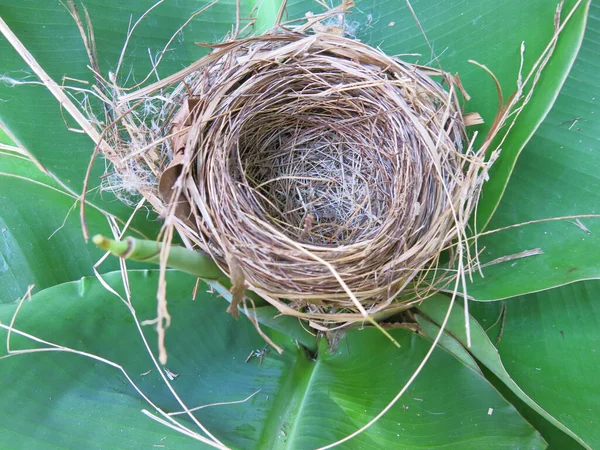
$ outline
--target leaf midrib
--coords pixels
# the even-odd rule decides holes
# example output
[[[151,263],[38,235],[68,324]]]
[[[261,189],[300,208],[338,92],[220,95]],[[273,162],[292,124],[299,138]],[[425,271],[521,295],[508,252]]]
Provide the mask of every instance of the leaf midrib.
[[[321,362],[310,358],[304,350],[300,350],[289,373],[285,378],[278,393],[260,438],[257,444],[257,448],[281,449],[285,450],[294,448],[294,443],[298,430],[298,423],[304,409],[308,395]]]

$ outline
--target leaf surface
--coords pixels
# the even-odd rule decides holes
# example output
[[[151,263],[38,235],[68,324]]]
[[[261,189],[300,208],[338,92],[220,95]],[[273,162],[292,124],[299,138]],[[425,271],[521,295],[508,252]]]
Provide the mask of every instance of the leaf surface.
[[[91,244],[86,244],[81,235],[78,209],[72,210],[76,205],[76,198],[26,158],[13,152],[3,151],[0,155],[0,303],[11,302],[22,296],[31,284],[35,285],[35,292],[65,282],[75,280],[93,273],[92,267],[104,253]],[[110,234],[109,225],[104,213],[88,206],[87,215],[89,226]],[[116,270],[119,266],[117,258],[111,258],[100,266],[99,271]],[[140,262],[131,267],[144,267]]]
[[[600,195],[597,188],[600,184],[600,85],[597,81],[600,64],[598,57],[597,44],[600,39],[600,4],[592,3],[584,43],[569,78],[554,107],[520,158],[502,201],[489,227],[495,229],[534,220],[575,215],[599,214]],[[478,300],[495,300],[537,291],[580,280],[598,278],[600,274],[600,259],[596,256],[600,250],[600,218],[581,218],[579,225],[575,219],[527,225],[481,237],[478,248],[485,249],[480,259],[484,264],[497,258],[540,247],[545,254],[485,267],[484,278],[475,273],[473,284],[468,287],[469,294]]]
[[[234,448],[314,448],[332,443],[364,425],[394,397],[427,352],[431,342],[406,330],[390,330],[402,346],[399,350],[375,329],[351,330],[332,354],[324,340],[316,361],[279,333],[270,333],[285,350],[282,356],[271,350],[261,361],[257,356],[245,362],[250,353],[264,348],[264,342],[244,317],[237,322],[224,312],[227,302],[207,294],[202,286],[195,301],[190,298],[196,281],[183,273],[168,272],[169,306],[173,322],[166,335],[169,354],[168,369],[180,375],[171,383],[189,407],[244,399],[256,392],[246,403],[208,407],[194,413],[215,436]],[[0,398],[4,432],[0,435],[2,445],[93,448],[132,448],[164,442],[181,449],[198,445],[196,441],[186,440],[139,413],[142,408],[153,409],[143,402],[119,371],[76,354],[53,353],[19,355],[0,360],[0,376],[5,384],[11,384],[10,393]],[[436,349],[425,369],[392,410],[368,430],[346,444],[350,448],[440,448],[452,445],[467,449],[488,448],[499,443],[507,447],[545,448],[541,438],[483,377],[442,349]],[[159,407],[171,412],[181,409],[166,389],[144,347],[127,306],[108,292],[93,277],[44,290],[23,305],[14,327],[55,343],[98,355],[122,366],[144,393]],[[152,319],[156,313],[154,300],[158,271],[131,271],[132,302],[139,320]],[[2,305],[0,309],[2,324],[9,323],[16,305]],[[24,338],[13,335],[12,350],[32,347]],[[120,272],[105,275],[106,280],[119,291]],[[151,328],[143,328],[152,348],[156,336]],[[189,420],[181,419],[189,428],[194,426]]]
[[[506,357],[496,349],[479,323],[470,317],[471,346],[469,350],[476,359],[491,372],[522,401],[544,418],[587,448],[592,448],[592,441],[588,440],[589,433],[584,431],[585,427],[577,421],[571,420],[565,420],[566,415],[558,408],[545,409],[543,404],[534,395],[530,385],[522,386],[511,375],[510,368],[505,368],[504,361],[508,361],[511,356]],[[418,308],[424,314],[440,325],[450,304],[450,299],[442,295],[437,295],[422,303]],[[460,305],[455,304],[446,328],[447,331],[466,347],[467,341],[464,318],[464,310]],[[531,314],[526,320],[523,316],[522,325],[528,330],[535,330],[538,325],[543,327],[543,323],[536,322],[535,317]],[[530,339],[523,336],[514,336],[513,346],[528,348]],[[574,404],[583,401],[588,395],[587,390],[582,390]],[[588,308],[583,308],[580,314],[587,314],[591,312],[593,318],[596,314]],[[519,366],[524,370],[532,365],[532,361]],[[556,289],[548,292],[556,293],[561,291]],[[547,358],[554,359],[549,351]],[[556,372],[552,372],[551,377],[556,378]],[[588,352],[595,344],[590,347],[585,346]],[[578,386],[581,379],[579,379],[574,386]],[[514,359],[509,367],[514,367]],[[554,370],[560,370],[555,365]],[[505,327],[505,333],[509,332]],[[531,353],[526,357],[531,357]]]
[[[600,281],[594,280],[570,284],[559,288],[506,300],[506,317],[501,339],[497,346],[508,373],[533,399],[583,438],[591,448],[597,448],[600,443],[598,420],[600,416],[600,381],[596,375],[600,369],[600,338],[597,325],[600,318]],[[473,305],[473,315],[481,320],[496,313],[494,304],[477,303]],[[499,325],[489,331],[494,340],[499,333]]]

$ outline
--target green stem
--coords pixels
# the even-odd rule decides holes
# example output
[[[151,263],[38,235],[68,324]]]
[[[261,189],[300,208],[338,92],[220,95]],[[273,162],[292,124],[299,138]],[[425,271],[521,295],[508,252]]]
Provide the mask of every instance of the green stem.
[[[214,280],[218,280],[229,279],[209,256],[200,252],[191,250],[178,246],[171,246],[168,253],[167,266],[190,274],[203,279]],[[137,239],[129,237],[122,241],[116,241],[100,235],[93,236],[93,242],[100,248],[122,258],[137,261],[160,264],[160,253],[163,244],[155,241]]]
[[[170,246],[166,266],[185,272],[202,279],[216,290],[223,297],[231,303],[231,295],[229,291],[231,284],[229,279],[209,256],[203,253],[178,246]],[[316,351],[316,338],[304,330],[298,318],[290,316],[281,315],[277,309],[269,304],[254,292],[247,291],[245,295],[253,300],[255,309],[248,312],[252,315],[256,313],[257,321],[265,326],[279,331],[297,340],[311,351]],[[119,257],[139,261],[160,264],[160,252],[163,244],[155,241],[142,240],[129,237],[122,241],[116,241],[100,235],[93,236],[93,241],[98,247]],[[244,312],[242,307],[239,311]]]

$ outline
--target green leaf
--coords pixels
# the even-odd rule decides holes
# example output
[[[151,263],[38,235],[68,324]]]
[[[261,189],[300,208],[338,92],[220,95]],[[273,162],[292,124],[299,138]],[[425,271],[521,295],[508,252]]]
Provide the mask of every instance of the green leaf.
[[[81,192],[86,169],[95,146],[87,136],[68,131],[61,114],[59,104],[44,86],[17,84],[22,81],[36,81],[36,77],[6,39],[0,37],[0,53],[4,56],[0,85],[0,120],[25,148],[29,150],[47,170],[54,174],[76,192]],[[46,72],[58,83],[66,76],[94,84],[92,73],[87,67],[89,63],[83,42],[74,20],[61,2],[41,2],[30,0],[16,4],[9,0],[0,2],[1,16]],[[141,81],[151,69],[150,52],[154,59],[177,30],[202,4],[188,2],[182,5],[166,2],[154,9],[147,19],[141,22],[129,43],[119,78],[121,82],[126,78]],[[85,1],[93,24],[98,51],[98,58],[102,74],[107,76],[109,71],[115,71],[131,20],[135,21],[156,2],[141,1],[125,5],[120,1]],[[214,42],[221,40],[232,28],[235,17],[235,1],[225,0],[218,3],[192,21],[176,38],[172,50],[167,53],[158,69],[159,76],[168,75],[201,57],[207,50],[195,45],[195,41]],[[126,220],[133,211],[108,193],[100,194],[90,194],[88,200]],[[149,221],[144,213],[134,220],[133,226],[152,236],[158,232],[157,223]],[[104,164],[98,160],[92,172],[89,188],[93,189],[100,184],[99,177],[104,174]],[[67,119],[69,126],[79,128],[72,118]],[[96,104],[99,113],[103,109]],[[99,230],[91,230],[92,235]]]
[[[517,160],[523,148],[531,138],[552,107],[567,77],[582,43],[589,7],[591,0],[581,2],[569,20],[560,34],[557,45],[547,66],[543,70],[539,83],[535,86],[531,99],[519,117],[517,123],[508,134],[502,146],[501,155],[491,168],[489,174],[490,180],[484,184],[482,194],[484,200],[478,205],[477,216],[477,222],[483,230],[493,215],[503,195]],[[571,4],[567,3],[561,19],[566,21],[566,17],[570,12]]]
[[[94,146],[87,136],[67,131],[58,104],[44,86],[15,85],[0,82],[0,117],[6,126],[27,149],[49,170],[74,189],[81,190],[84,174]],[[39,2],[32,0],[22,2],[17,5],[9,0],[0,2],[3,18],[46,72],[60,84],[64,75],[95,84],[91,71],[87,68],[89,62],[81,36],[66,7],[59,2]],[[173,34],[202,4],[187,3],[182,5],[166,2],[156,8],[141,22],[130,40],[119,78],[122,83],[127,77],[140,81],[152,68],[148,50],[154,56],[160,52]],[[96,39],[100,68],[104,76],[116,68],[131,20],[135,21],[156,2],[140,1],[125,5],[119,1],[106,2],[93,0],[84,2],[91,18]],[[160,76],[168,75],[201,57],[208,51],[194,44],[198,41],[207,42],[219,41],[230,30],[235,18],[235,1],[229,0],[220,2],[194,19],[176,39],[171,51],[166,54],[158,70]],[[15,80],[35,80],[26,64],[5,39],[0,39],[0,52],[4,55],[3,74]],[[96,164],[92,182],[103,174],[103,164]],[[71,118],[68,124],[76,127]]]
[[[225,311],[225,302],[200,290],[195,302],[190,298],[196,279],[182,273],[168,272],[169,306],[173,321],[166,335],[169,354],[168,368],[180,375],[171,383],[189,407],[243,399],[261,390],[244,403],[209,407],[195,411],[196,416],[213,434],[233,448],[314,448],[341,439],[372,419],[397,393],[428,351],[430,342],[406,330],[390,330],[403,347],[398,349],[376,329],[351,330],[332,354],[323,340],[315,362],[290,339],[266,330],[285,350],[282,356],[271,350],[261,361],[255,357],[245,362],[249,354],[265,345],[247,319],[233,320]],[[76,354],[53,353],[18,355],[0,361],[0,380],[12,388],[0,398],[0,419],[4,425],[0,438],[1,447],[132,448],[163,444],[177,448],[194,448],[199,444],[153,422],[139,412],[143,408],[155,410],[143,402],[120,371]],[[379,422],[347,444],[348,448],[432,448],[454,446],[477,449],[498,445],[510,448],[544,448],[543,440],[495,390],[485,379],[442,349],[436,349],[422,373],[399,401]],[[106,291],[95,278],[87,278],[42,291],[23,305],[14,328],[74,349],[87,351],[120,365],[151,401],[168,412],[182,409],[167,391],[145,350],[127,305]],[[156,313],[154,298],[158,276],[157,271],[130,271],[132,302],[139,320],[152,319]],[[8,324],[17,305],[0,305],[1,324]],[[12,350],[31,348],[31,343],[13,332]],[[120,291],[120,272],[105,275],[106,282]],[[155,353],[153,329],[143,328]],[[177,415],[181,423],[193,428],[191,421]]]
[[[549,412],[533,400],[529,390],[525,390],[515,382],[505,367],[498,351],[494,346],[483,329],[474,319],[469,318],[471,342],[469,350],[477,360],[497,377],[520,399],[540,415],[581,444],[589,448],[591,443],[585,441],[579,427],[572,427],[573,421],[565,421],[563,414],[558,415],[556,410]],[[419,305],[418,309],[438,324],[442,324],[450,303],[450,299],[442,295],[436,295]],[[455,304],[446,327],[446,331],[456,338],[463,346],[467,346],[464,310],[459,304]],[[518,339],[513,342],[515,346],[526,347],[529,339]],[[529,330],[537,327],[532,326],[534,317],[532,316],[526,326]],[[587,391],[584,395],[588,396]]]
[[[473,358],[465,348],[460,343],[456,338],[447,333],[442,333],[439,342],[440,347],[444,348],[455,356],[466,365],[476,372],[481,374],[481,370]],[[424,335],[433,341],[440,331],[440,327],[430,321],[419,315],[416,315],[416,320]]]
[[[277,15],[281,5],[281,0],[265,0],[257,4],[256,19],[254,26],[254,30],[255,34],[261,34],[273,28],[275,24]],[[250,3],[246,1],[245,3]]]
[[[477,448],[490,448],[497,445],[543,447],[542,442],[528,432],[511,413],[512,407],[501,406],[505,401],[495,393],[487,390],[487,382],[475,372],[441,349],[437,349],[423,371],[394,408],[370,429],[349,442],[350,448],[435,448],[442,447]],[[291,429],[286,448],[315,448],[323,444],[322,437],[332,441],[352,432],[365,423],[390,400],[412,373],[431,344],[403,328],[390,331],[402,346],[400,350],[394,347],[387,338],[371,327],[362,331],[352,330],[333,355],[321,352],[317,361],[303,377],[306,389],[302,388],[300,403],[296,415],[292,414]],[[494,413],[488,416],[490,407]],[[467,428],[460,425],[469,422]],[[496,420],[500,428],[495,429]]]
[[[143,408],[153,409],[143,402],[120,372],[77,355],[49,354],[42,358],[36,354],[12,357],[0,362],[5,382],[19,379],[17,384],[11,382],[11,394],[7,400],[20,403],[8,415],[3,413],[2,448],[16,439],[23,446],[44,442],[66,448],[138,448],[162,443],[159,439],[169,436],[164,444],[178,448],[194,448],[198,444],[153,422],[139,411]],[[206,286],[201,286],[196,301],[191,300],[196,279],[184,274],[171,272],[168,276],[170,310],[173,324],[166,334],[169,353],[168,369],[180,375],[171,383],[191,407],[217,402],[241,400],[260,390],[248,403],[202,409],[196,413],[199,419],[230,444],[240,448],[249,448],[249,442],[256,440],[267,418],[267,409],[282,384],[283,370],[294,357],[296,346],[291,343],[282,357],[271,351],[260,366],[257,358],[244,363],[249,353],[265,345],[248,320],[236,321],[225,312],[226,302],[205,293]],[[85,278],[80,281],[60,285],[34,296],[32,302],[25,304],[14,327],[59,344],[93,353],[121,365],[144,392],[161,407],[173,411],[182,410],[166,389],[144,347],[128,309],[118,298],[108,293],[94,278]],[[140,320],[152,319],[156,313],[155,295],[159,271],[130,272],[134,306]],[[2,323],[8,323],[15,306],[7,305],[2,308]],[[106,280],[117,289],[120,283],[120,272],[106,275]],[[145,326],[144,330],[152,349],[156,338],[153,329]],[[31,347],[22,339],[16,339],[13,348]],[[32,421],[41,422],[33,429],[27,424]],[[124,441],[120,429],[127,429]]]
[[[482,365],[481,369],[484,375],[498,390],[509,403],[516,407],[526,420],[533,425],[548,443],[550,449],[556,450],[569,449],[582,449],[586,448],[574,439],[556,427],[522,400],[505,384],[488,369]],[[503,325],[502,319],[503,307],[504,302],[493,302],[482,303],[473,301],[470,305],[470,311],[482,326],[486,328],[486,332],[492,340],[496,339]],[[451,335],[445,332],[440,339],[440,345],[463,360],[462,354],[466,353],[472,358],[466,349]],[[433,339],[439,330],[439,327],[430,331],[423,329],[427,336]],[[449,347],[444,343],[449,339],[454,339],[460,346],[459,350],[455,346]],[[417,315],[420,326],[424,323],[432,323]]]
[[[597,43],[600,39],[600,4],[592,3],[584,43],[568,80],[554,107],[520,158],[500,206],[488,228],[493,229],[538,219],[575,215],[599,213],[600,195],[596,186],[600,185],[600,157],[598,136],[600,132],[600,84],[596,83],[599,69]],[[485,278],[475,275],[473,284],[468,287],[469,294],[478,300],[495,300],[537,291],[580,280],[600,277],[600,261],[596,256],[600,250],[600,218],[581,218],[581,222],[591,233],[579,227],[574,219],[529,225],[479,238],[479,248],[486,248],[480,259],[482,263],[533,248],[541,248],[545,254],[483,268]]]
[[[0,156],[0,303],[13,301],[22,296],[30,284],[35,284],[35,291],[93,274],[93,265],[99,260],[103,253],[92,244],[86,244],[82,238],[78,213],[78,209],[72,210],[76,203],[76,199],[49,176],[43,172],[24,156],[9,152],[3,152]],[[88,223],[95,229],[110,233],[109,224],[104,214],[89,206],[87,210]],[[119,268],[118,261],[113,258],[102,264],[99,271],[110,271]],[[144,267],[139,262],[134,267]]]
[[[600,318],[600,282],[596,280],[576,283],[546,291],[515,298],[506,302],[506,316],[503,333],[497,348],[511,377],[538,403],[581,437],[592,449],[600,446],[600,429],[597,422],[600,417],[600,380],[596,375],[600,369],[600,337],[598,333],[598,325]],[[478,318],[493,308],[494,304],[476,303],[473,307],[473,313]]]
[[[485,376],[509,403],[513,405],[522,415],[542,436],[548,444],[548,449],[553,450],[562,450],[566,449],[573,450],[585,450],[585,447],[568,435],[552,424],[521,400],[504,384],[494,375],[483,366],[482,370]]]

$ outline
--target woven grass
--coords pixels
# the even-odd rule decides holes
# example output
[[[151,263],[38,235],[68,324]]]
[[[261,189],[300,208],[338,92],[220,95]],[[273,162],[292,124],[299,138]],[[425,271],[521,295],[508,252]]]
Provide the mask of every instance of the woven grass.
[[[457,77],[440,70],[407,63],[361,43],[335,34],[298,32],[282,27],[261,36],[222,43],[200,61],[161,81],[128,93],[109,81],[103,81],[114,97],[105,99],[110,114],[103,132],[103,151],[118,179],[106,179],[109,188],[131,203],[131,193],[140,194],[165,220],[164,242],[170,244],[175,229],[187,247],[208,253],[231,278],[238,302],[247,288],[257,293],[284,313],[306,318],[316,329],[359,321],[406,308],[444,288],[462,274],[471,259],[464,232],[491,160],[484,160],[491,138],[475,152],[467,135],[460,100],[467,97]]]
[[[481,184],[482,155],[474,154],[468,147],[455,78],[441,71],[408,64],[355,41],[328,34],[305,35],[287,32],[262,36],[221,46],[203,67],[186,80],[186,91],[169,133],[175,155],[160,183],[164,208],[177,202],[176,217],[187,225],[186,234],[217,261],[224,271],[241,273],[248,287],[275,303],[291,305],[294,310],[324,319],[328,313],[356,314],[362,317],[435,292],[451,278],[445,270],[434,273],[443,250],[448,250],[445,263],[451,267],[456,253],[453,248],[475,203]]]

